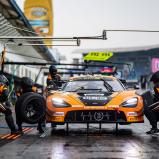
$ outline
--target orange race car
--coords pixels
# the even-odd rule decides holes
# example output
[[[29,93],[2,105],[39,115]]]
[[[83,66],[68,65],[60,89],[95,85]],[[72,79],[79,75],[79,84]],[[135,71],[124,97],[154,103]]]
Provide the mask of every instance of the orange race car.
[[[46,122],[52,123],[56,125],[60,124],[71,123],[117,123],[121,124],[138,123],[144,122],[143,115],[143,111],[144,101],[142,96],[138,94],[136,90],[126,90],[126,89],[119,79],[111,76],[91,75],[82,75],[84,76],[73,77],[63,86],[61,90],[58,91],[54,91],[47,96],[46,103],[47,108],[46,113]]]

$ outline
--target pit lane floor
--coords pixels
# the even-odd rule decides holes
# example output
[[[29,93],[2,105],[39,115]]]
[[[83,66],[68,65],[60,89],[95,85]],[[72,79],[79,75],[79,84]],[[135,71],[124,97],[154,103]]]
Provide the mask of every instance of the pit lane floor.
[[[157,136],[153,137],[145,134],[145,132],[151,127],[146,119],[145,123],[122,126],[119,125],[119,131],[117,134],[115,131],[115,124],[103,124],[101,133],[99,130],[99,124],[91,124],[89,134],[85,133],[87,132],[86,125],[82,124],[69,124],[69,134],[67,134],[65,130],[65,126],[59,126],[54,130],[52,131],[48,124],[46,133],[43,137],[39,135],[35,127],[30,131],[26,132],[24,135],[17,138],[8,140],[6,139],[0,139],[0,159],[159,159],[159,137]],[[5,128],[0,128],[0,135],[2,136],[10,131]]]

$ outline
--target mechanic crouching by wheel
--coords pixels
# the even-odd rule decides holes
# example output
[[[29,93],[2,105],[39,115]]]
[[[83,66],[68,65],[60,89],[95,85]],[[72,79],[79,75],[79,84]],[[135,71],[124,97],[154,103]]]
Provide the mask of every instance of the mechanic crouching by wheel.
[[[21,80],[21,89],[18,93],[21,97],[23,94],[27,95],[26,93],[32,92],[33,93],[37,92],[36,91],[36,87],[35,89],[34,82],[28,77],[23,77]],[[17,101],[15,106],[16,118],[16,122],[18,126],[18,131],[22,133],[20,134],[23,134],[22,128],[22,124],[24,121],[22,116],[20,112],[20,108],[22,108],[18,105],[21,105],[22,101],[20,100],[18,101]],[[43,133],[44,131],[42,127],[42,124],[44,120],[44,118],[43,118],[39,120],[38,123],[37,130],[40,132],[38,133]]]
[[[146,132],[146,134],[152,134],[159,133],[159,129],[157,127],[157,123],[159,120],[159,72],[155,72],[157,73],[154,73],[150,79],[151,83],[152,81],[154,86],[153,90],[154,88],[153,100],[153,104],[151,106],[147,106],[144,110],[144,113],[147,118],[149,121],[152,127],[149,131]]]
[[[7,79],[4,75],[0,75],[0,112],[4,113],[5,115],[5,119],[7,124],[11,131],[11,134],[18,134],[18,132],[15,126],[14,121],[12,116],[12,112],[10,106],[11,108],[10,102],[8,100],[9,92],[8,87],[9,83]]]

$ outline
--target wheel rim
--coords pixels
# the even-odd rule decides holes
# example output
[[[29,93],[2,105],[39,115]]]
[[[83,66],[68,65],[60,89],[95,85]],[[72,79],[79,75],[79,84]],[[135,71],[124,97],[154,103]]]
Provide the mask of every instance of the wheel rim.
[[[24,112],[25,110],[25,115],[27,119],[34,121],[38,120],[39,119],[43,116],[43,102],[42,104],[39,100],[35,99],[33,100],[31,100],[26,106]]]

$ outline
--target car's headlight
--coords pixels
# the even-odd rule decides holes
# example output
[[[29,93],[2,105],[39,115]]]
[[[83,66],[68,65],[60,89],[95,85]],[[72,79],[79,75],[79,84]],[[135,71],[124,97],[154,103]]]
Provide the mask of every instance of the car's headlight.
[[[129,99],[121,104],[120,106],[125,107],[136,107],[138,102],[138,100],[135,96],[134,98]]]
[[[58,107],[70,107],[70,104],[69,104],[60,98],[52,98],[52,102],[53,106]]]

